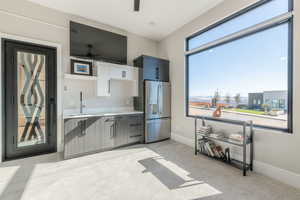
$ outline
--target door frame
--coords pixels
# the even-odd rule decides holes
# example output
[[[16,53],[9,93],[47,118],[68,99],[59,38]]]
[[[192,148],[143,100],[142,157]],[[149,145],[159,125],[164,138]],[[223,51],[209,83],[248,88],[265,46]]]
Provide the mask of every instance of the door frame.
[[[57,152],[61,152],[63,149],[62,141],[63,125],[62,119],[63,117],[63,108],[62,104],[63,100],[63,92],[62,88],[63,84],[63,74],[64,70],[62,67],[62,46],[61,44],[35,39],[14,35],[3,33],[0,32],[0,51],[1,75],[0,80],[1,78],[0,85],[1,90],[0,97],[1,95],[0,102],[0,129],[2,133],[0,135],[0,163],[5,160],[5,121],[4,104],[3,106],[5,96],[4,89],[2,89],[5,84],[4,80],[4,59],[2,59],[4,54],[2,42],[2,39],[8,39],[17,41],[22,42],[35,44],[37,45],[48,46],[56,49],[56,63],[57,70],[56,68],[57,76],[56,85],[57,109],[56,113],[57,123],[57,142],[56,140],[57,148],[56,146]]]

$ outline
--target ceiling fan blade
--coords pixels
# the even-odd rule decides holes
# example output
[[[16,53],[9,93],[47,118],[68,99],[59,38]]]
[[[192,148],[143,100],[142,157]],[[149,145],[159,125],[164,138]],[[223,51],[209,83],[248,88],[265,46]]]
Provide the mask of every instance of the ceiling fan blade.
[[[140,0],[134,0],[134,11],[138,12],[140,9]]]

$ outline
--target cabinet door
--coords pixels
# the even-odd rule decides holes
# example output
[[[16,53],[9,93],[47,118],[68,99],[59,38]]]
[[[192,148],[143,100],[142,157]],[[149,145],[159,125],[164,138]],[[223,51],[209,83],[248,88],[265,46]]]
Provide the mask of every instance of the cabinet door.
[[[110,77],[110,70],[108,66],[100,65],[99,65],[97,69],[98,78],[97,81],[97,96],[111,96],[110,87],[111,84],[110,83],[111,78]]]
[[[143,120],[142,116],[129,116],[128,125],[129,125],[128,130],[128,142],[129,144],[132,143],[142,142],[144,137],[143,130]]]
[[[144,79],[145,80],[158,80],[159,78],[159,70],[157,62],[157,59],[150,57],[144,57],[143,69]]]
[[[64,157],[67,158],[80,154],[84,153],[85,151],[85,143],[83,135],[82,128],[84,124],[84,120],[82,119],[67,119],[66,121],[65,119],[64,130],[64,140],[65,146],[64,153]]]
[[[165,60],[160,60],[158,61],[159,73],[159,79],[160,81],[169,82],[169,61]]]
[[[82,136],[85,143],[85,145],[84,152],[86,153],[95,151],[99,150],[98,148],[99,144],[101,141],[100,134],[97,133],[97,122],[99,118],[93,117],[94,118],[89,118],[87,119],[83,122],[84,124],[82,132],[83,132]]]
[[[115,142],[114,146],[117,147],[125,145],[128,143],[128,118],[125,116],[121,116],[123,117],[116,117],[116,123],[115,125],[116,129],[115,138]]]
[[[97,150],[102,150],[103,148],[103,144],[104,146],[103,142],[104,130],[104,117],[101,117],[97,119],[96,123],[96,127],[95,146]]]
[[[102,148],[105,149],[112,148],[114,147],[115,125],[115,119],[112,117],[104,117],[103,120],[103,125],[102,142]]]
[[[109,71],[110,69],[110,78],[112,79],[116,79],[121,80],[123,76],[122,75],[122,69],[119,67],[111,65]],[[125,74],[126,76],[126,73]]]

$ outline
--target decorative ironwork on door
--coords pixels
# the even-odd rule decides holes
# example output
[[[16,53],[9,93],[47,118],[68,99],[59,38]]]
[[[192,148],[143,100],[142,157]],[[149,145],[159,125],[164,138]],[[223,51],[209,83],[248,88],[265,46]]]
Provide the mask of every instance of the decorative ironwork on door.
[[[46,112],[45,101],[46,97],[45,93],[46,83],[46,75],[45,71],[46,61],[46,56],[44,55],[35,54],[24,52],[17,52],[18,77],[17,81],[18,85],[18,139],[17,146],[21,147],[33,145],[42,144],[47,142],[46,133],[46,119]]]

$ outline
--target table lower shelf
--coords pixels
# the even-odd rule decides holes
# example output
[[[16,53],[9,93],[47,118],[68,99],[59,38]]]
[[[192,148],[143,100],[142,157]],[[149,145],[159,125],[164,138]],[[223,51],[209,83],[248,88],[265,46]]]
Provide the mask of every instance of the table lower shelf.
[[[250,170],[251,171],[253,171],[252,166],[251,164],[246,163],[245,166],[245,168],[243,162],[235,159],[231,159],[231,160],[232,161],[228,162],[222,159],[215,157],[213,157],[209,155],[198,150],[197,149],[197,153],[205,156],[210,158],[211,159],[217,160],[232,166],[241,170],[243,170],[243,175],[246,176],[246,172]]]

